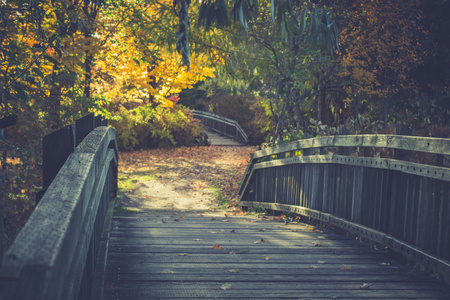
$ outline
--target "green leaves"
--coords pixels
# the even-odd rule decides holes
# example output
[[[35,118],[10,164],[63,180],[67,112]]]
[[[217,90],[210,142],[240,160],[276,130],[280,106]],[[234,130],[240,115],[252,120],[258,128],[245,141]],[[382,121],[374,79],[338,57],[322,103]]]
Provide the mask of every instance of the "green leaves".
[[[224,0],[216,0],[212,1],[208,0],[201,3],[199,11],[198,21],[198,25],[203,27],[207,30],[212,26],[219,28],[224,28],[229,26],[229,20],[227,11],[227,7]]]
[[[237,0],[235,3],[231,13],[233,20],[235,23],[238,19],[239,20],[248,35],[248,20],[250,20],[253,18],[256,22],[257,14],[258,0]]]

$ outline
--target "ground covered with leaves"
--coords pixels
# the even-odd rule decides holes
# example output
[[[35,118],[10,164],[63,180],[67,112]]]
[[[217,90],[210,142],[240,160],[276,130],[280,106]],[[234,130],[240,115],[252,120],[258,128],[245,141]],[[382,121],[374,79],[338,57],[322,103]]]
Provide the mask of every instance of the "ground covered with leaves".
[[[220,206],[235,207],[238,196],[238,189],[251,154],[255,151],[255,147],[234,147],[204,146],[202,147],[187,147],[164,149],[157,149],[129,152],[121,152],[119,156],[119,190],[116,211],[121,212],[143,211],[156,209],[167,210],[173,209],[182,210],[201,210],[214,209]]]

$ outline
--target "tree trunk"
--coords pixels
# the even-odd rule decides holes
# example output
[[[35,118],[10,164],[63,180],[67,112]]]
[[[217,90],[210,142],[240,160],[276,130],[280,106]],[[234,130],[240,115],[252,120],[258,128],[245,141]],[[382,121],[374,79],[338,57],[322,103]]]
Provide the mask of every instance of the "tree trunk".
[[[304,119],[303,113],[302,113],[300,108],[300,104],[297,100],[294,104],[294,112],[296,125],[296,129],[301,130],[306,126],[306,122]]]
[[[157,87],[156,77],[152,75],[151,75],[147,78],[149,78],[148,84],[154,89],[158,88]],[[154,101],[155,97],[152,93],[149,93],[149,103],[152,103]],[[152,67],[148,66],[147,69],[147,73],[150,74],[155,68],[154,64]]]
[[[89,50],[86,50],[85,52],[86,56],[85,61],[85,79],[84,94],[86,98],[89,98],[90,96],[90,85],[92,77],[91,65],[92,63],[92,54],[90,54]]]
[[[323,123],[321,124],[325,124],[329,125],[328,123],[326,101],[325,103],[326,97],[326,88],[325,86],[321,86],[318,93],[318,112],[317,119]]]
[[[59,67],[55,66],[53,68],[53,72],[51,76],[50,94],[48,98],[48,104],[47,106],[49,110],[48,112],[49,116],[48,120],[51,128],[55,130],[60,128],[62,125],[60,113],[61,105],[61,97],[62,95],[61,88],[63,85],[61,82],[61,77],[59,73]]]

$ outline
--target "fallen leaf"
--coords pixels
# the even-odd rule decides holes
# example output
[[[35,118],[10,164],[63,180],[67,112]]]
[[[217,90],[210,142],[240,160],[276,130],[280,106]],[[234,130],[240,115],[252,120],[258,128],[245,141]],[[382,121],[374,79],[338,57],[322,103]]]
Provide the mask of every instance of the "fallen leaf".
[[[214,244],[213,249],[217,250],[221,250],[223,248],[219,246],[221,245],[218,244],[216,245],[215,246]]]
[[[316,263],[321,264],[325,264],[325,261],[318,260],[317,262],[316,260]]]
[[[222,285],[219,287],[223,290],[231,289],[232,285],[228,283],[226,283]]]
[[[235,233],[235,230],[234,229],[229,232],[231,233]]]
[[[319,247],[323,246],[323,243],[321,242],[313,242],[314,247],[318,247],[321,246]]]
[[[216,220],[216,218],[214,217],[212,217],[211,220],[212,221]]]
[[[228,270],[228,272],[233,273],[239,273],[240,272],[239,269],[230,269],[232,270]]]
[[[314,230],[314,227],[309,225],[307,228],[307,230],[312,230],[310,231]]]
[[[264,229],[260,229],[257,231],[261,231],[262,232],[266,230]]]
[[[162,223],[166,223],[166,220],[162,219],[161,221]]]
[[[179,219],[174,219],[174,221],[179,222]]]
[[[312,265],[308,268],[313,269],[319,269],[319,267],[314,265]]]
[[[317,228],[316,232],[321,233],[325,233],[321,230],[318,230]]]
[[[264,260],[269,260],[269,256],[265,256],[261,258]]]
[[[369,287],[373,284],[369,283],[364,283],[361,287],[360,285],[360,289],[366,289],[364,290],[369,289]]]
[[[347,265],[341,265],[343,266],[339,269],[343,270],[347,270],[351,269],[351,267]]]
[[[230,251],[229,254],[236,254],[236,252],[234,251]]]
[[[193,241],[201,241],[203,239],[193,239]]]
[[[180,215],[179,219],[184,219],[183,215],[180,214]]]
[[[186,256],[189,254],[187,253],[179,253],[178,256]]]

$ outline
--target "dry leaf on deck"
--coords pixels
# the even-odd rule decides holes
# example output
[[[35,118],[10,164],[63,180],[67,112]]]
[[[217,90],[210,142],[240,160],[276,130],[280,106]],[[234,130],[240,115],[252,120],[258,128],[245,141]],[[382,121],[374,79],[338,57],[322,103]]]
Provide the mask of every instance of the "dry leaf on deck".
[[[369,287],[373,284],[369,283],[364,283],[361,287],[360,285],[360,289],[369,289]]]
[[[239,269],[231,269],[229,270],[228,271],[228,272],[233,273],[239,273],[240,272]]]

